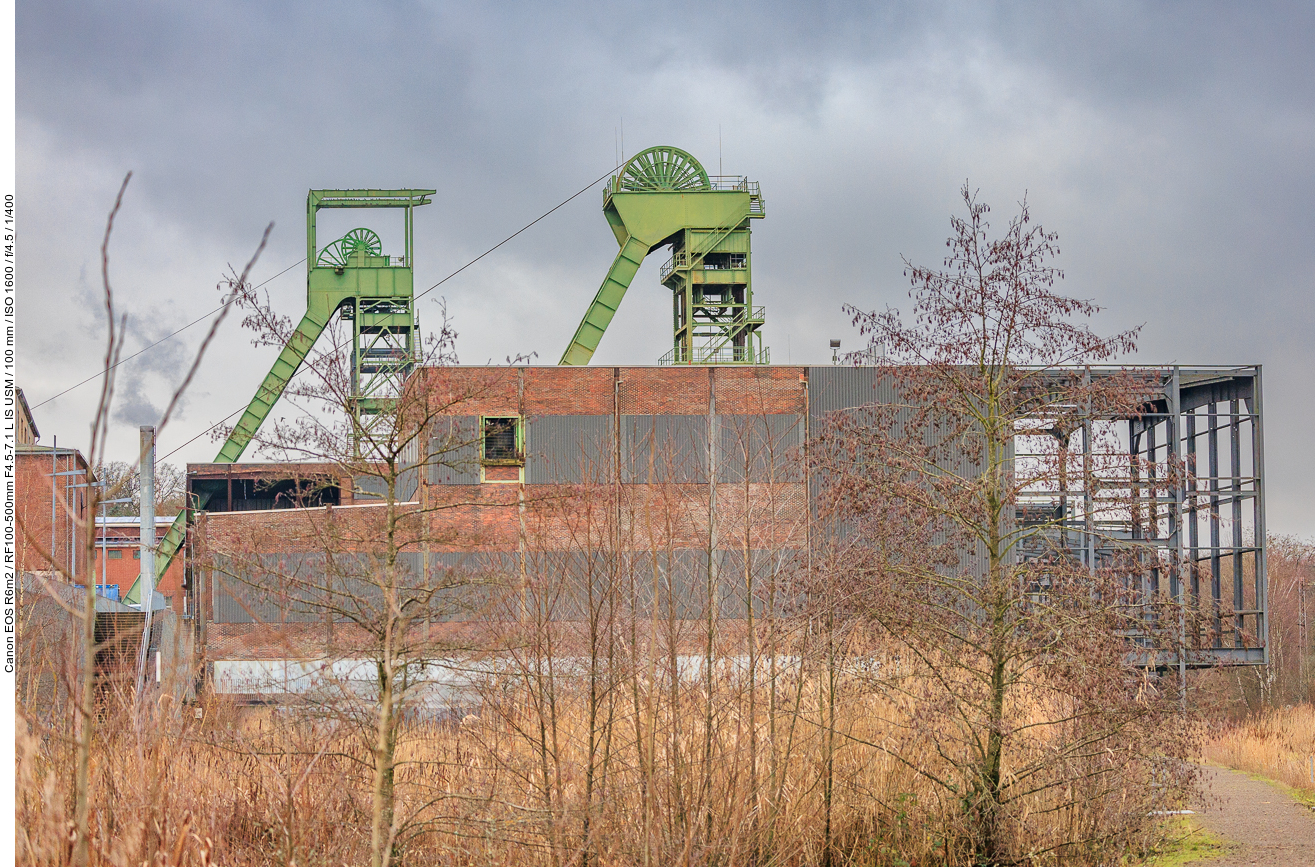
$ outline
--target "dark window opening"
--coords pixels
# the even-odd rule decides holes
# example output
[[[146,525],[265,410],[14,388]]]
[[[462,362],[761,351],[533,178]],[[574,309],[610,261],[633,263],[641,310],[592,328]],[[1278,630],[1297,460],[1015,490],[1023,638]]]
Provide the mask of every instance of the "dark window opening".
[[[123,551],[118,549],[114,549],[107,552],[108,559],[122,559]]]
[[[205,509],[210,512],[251,511],[315,507],[340,504],[340,494],[336,479],[313,477],[294,479],[240,477],[235,474],[231,479],[226,477],[189,478],[190,491],[196,498],[205,500]]]
[[[519,463],[520,457],[518,446],[518,418],[486,418],[484,423],[483,458],[485,463],[504,464],[512,464]]]

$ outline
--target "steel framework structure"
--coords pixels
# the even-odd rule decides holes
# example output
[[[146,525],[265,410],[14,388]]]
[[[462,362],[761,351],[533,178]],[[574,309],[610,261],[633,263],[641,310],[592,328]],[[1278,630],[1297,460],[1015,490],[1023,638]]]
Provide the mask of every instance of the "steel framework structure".
[[[1268,663],[1263,428],[1260,367],[1136,367],[1153,385],[1139,414],[1123,419],[1083,417],[1074,435],[1075,482],[1064,490],[1032,490],[1020,505],[1020,521],[1045,521],[1052,544],[1061,536],[1060,545],[1093,569],[1132,549],[1141,552],[1141,597],[1170,601],[1178,612],[1178,623],[1148,623],[1146,634],[1128,636],[1141,650],[1142,664],[1165,671],[1222,665]],[[1125,461],[1099,466],[1096,445],[1102,442],[1124,452]],[[1021,443],[1015,459],[1022,461],[1039,456]],[[1114,375],[1115,368],[1085,370],[1090,377]],[[1168,649],[1150,635],[1171,636]]]
[[[334,315],[352,323],[350,402],[353,446],[357,449],[386,422],[388,409],[416,361],[413,258],[413,209],[430,203],[435,189],[357,189],[349,190],[310,190],[307,199],[307,303],[304,315],[213,462],[236,463]],[[401,257],[384,255],[377,234],[368,228],[356,228],[320,249],[317,245],[316,220],[320,209],[380,209],[402,209],[404,218],[403,253]],[[186,538],[187,510],[182,510],[160,544],[156,564],[157,578],[162,575]]]
[[[604,212],[621,248],[561,359],[560,365],[587,365],[646,255],[656,247],[669,245],[674,253],[661,269],[660,281],[673,293],[673,347],[658,364],[767,364],[770,356],[761,343],[764,310],[753,305],[751,271],[750,222],[766,215],[758,183],[739,176],[710,176],[696,159],[680,149],[664,146],[646,149],[633,157],[610,179],[604,191]]]

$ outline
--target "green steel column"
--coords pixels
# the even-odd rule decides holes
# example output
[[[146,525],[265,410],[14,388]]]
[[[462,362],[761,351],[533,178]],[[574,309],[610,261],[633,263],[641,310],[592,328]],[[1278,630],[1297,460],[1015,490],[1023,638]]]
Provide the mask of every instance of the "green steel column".
[[[596,350],[605,331],[620,305],[629,286],[650,249],[649,245],[632,236],[625,241],[561,360],[561,365],[587,365]]]
[[[319,335],[323,332],[326,322],[308,312],[302,319],[292,337],[282,351],[251,402],[220,450],[214,463],[233,463],[237,461],[277,401],[282,392],[310,351]],[[160,544],[156,560],[157,578],[162,576],[185,540],[186,530],[186,512],[184,509],[176,518]],[[136,588],[135,583],[129,597]]]

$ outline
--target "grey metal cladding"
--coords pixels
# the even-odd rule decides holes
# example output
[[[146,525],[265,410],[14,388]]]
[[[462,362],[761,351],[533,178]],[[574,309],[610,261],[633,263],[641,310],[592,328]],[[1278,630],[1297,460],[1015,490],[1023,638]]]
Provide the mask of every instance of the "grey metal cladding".
[[[382,500],[386,498],[387,488],[387,480],[376,476],[365,475],[352,477],[353,492],[353,501]]]
[[[805,428],[804,417],[793,414],[766,414],[762,415],[718,415],[718,481],[722,483],[744,482],[747,469],[749,482],[796,482],[802,479],[801,449]]]
[[[480,439],[479,416],[452,416],[438,419],[432,423],[427,443],[426,458],[429,484],[441,485],[472,485],[479,484]]]
[[[657,552],[655,557],[639,556],[629,564],[630,575],[621,578],[632,578],[634,615],[639,617],[652,616],[655,602],[658,616],[687,620],[706,618],[710,581],[714,582],[714,600],[719,618],[735,620],[746,618],[748,605],[752,604],[755,616],[768,612],[768,601],[774,597],[779,611],[785,611],[797,603],[797,594],[791,582],[793,561],[767,551],[755,550],[750,552],[750,568],[746,571],[742,551],[717,550],[714,560],[715,573],[710,575],[707,551],[699,549],[676,549]]]
[[[397,480],[397,496],[400,501],[407,502],[415,500],[419,489],[419,466],[414,464],[399,472]]]
[[[214,622],[223,623],[317,622],[325,618],[322,590],[325,558],[323,554],[295,553],[262,555],[249,561],[239,561],[231,557],[217,556],[210,578]]]
[[[721,550],[715,554],[715,574],[710,574],[706,550],[681,549],[619,560],[603,552],[557,551],[532,553],[525,558],[523,582],[519,555],[509,552],[449,553],[403,552],[399,557],[398,584],[424,590],[415,597],[430,609],[424,620],[442,622],[513,618],[525,613],[556,622],[587,618],[592,594],[594,606],[614,604],[613,588],[629,584],[636,591],[631,603],[637,616],[651,616],[656,592],[657,614],[686,620],[707,616],[709,580],[715,580],[714,601],[721,618],[742,619],[750,603],[758,615],[766,614],[769,592],[774,588],[779,611],[794,605],[792,562],[780,552],[751,551],[750,568],[746,571],[742,552]],[[217,556],[211,582],[214,623],[281,623],[341,621],[351,616],[368,619],[379,614],[383,598],[377,579],[381,563],[367,554],[267,554],[246,562]]]
[[[621,420],[621,458],[623,483],[706,483],[708,479],[708,415],[622,415]]]
[[[527,484],[578,484],[606,479],[610,474],[612,466],[612,444],[615,439],[613,415],[549,415],[530,419],[526,435],[526,461],[525,478]]]
[[[210,580],[214,623],[242,623],[321,622],[331,618],[341,620],[350,615],[368,619],[381,615],[384,598],[380,581],[385,567],[379,557],[358,553],[285,553],[262,555],[245,561],[217,555]],[[516,555],[507,553],[464,554],[404,552],[399,554],[393,579],[399,588],[418,590],[410,595],[431,605],[431,621],[469,619],[497,609],[491,606],[506,594],[516,574]],[[421,566],[428,559],[428,576],[421,576]]]
[[[863,406],[896,402],[898,396],[889,378],[880,378],[876,367],[830,366],[808,367],[808,388],[809,414],[812,419],[819,419],[831,412]]]

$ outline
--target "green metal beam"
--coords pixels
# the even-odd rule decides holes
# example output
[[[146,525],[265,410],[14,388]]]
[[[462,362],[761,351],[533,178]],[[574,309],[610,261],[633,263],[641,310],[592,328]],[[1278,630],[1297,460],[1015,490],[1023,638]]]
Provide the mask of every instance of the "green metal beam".
[[[256,394],[220,450],[215,463],[236,463],[267,416],[327,325],[327,318],[308,311],[304,316],[258,389]]]
[[[435,190],[409,189],[389,190],[355,189],[347,190],[309,190],[307,200],[307,311],[214,460],[218,463],[236,463],[326,327],[331,316],[348,299],[385,299],[404,300],[408,309],[406,326],[414,325],[410,306],[413,295],[413,208],[430,203]],[[357,255],[341,266],[320,266],[316,238],[316,213],[323,208],[405,208],[403,265],[390,265],[385,257]],[[156,559],[157,579],[163,575],[186,538],[187,510],[179,514],[160,544]],[[139,590],[135,582],[124,599],[131,601]]]
[[[560,361],[561,365],[587,365],[591,359],[643,260],[651,248],[643,242],[631,237],[623,245]]]
[[[215,463],[236,463],[309,353],[315,342],[326,326],[327,321],[314,316],[308,311],[283,349],[249,405],[219,451]],[[175,519],[159,546],[156,560],[157,578],[161,578],[185,540],[187,519],[185,509]],[[130,601],[137,587],[135,582],[124,601]]]

